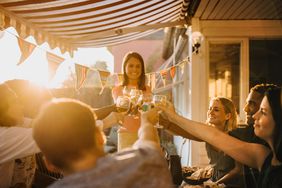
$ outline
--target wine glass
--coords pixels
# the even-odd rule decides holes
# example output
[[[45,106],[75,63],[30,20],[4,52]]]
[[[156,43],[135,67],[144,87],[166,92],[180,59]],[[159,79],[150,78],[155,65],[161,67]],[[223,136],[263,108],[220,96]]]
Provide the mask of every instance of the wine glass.
[[[149,111],[151,109],[152,105],[152,94],[142,94],[141,97],[140,96],[142,102],[141,103],[141,110],[144,112]]]
[[[130,99],[128,97],[124,96],[118,96],[116,104],[117,111],[123,113],[128,111],[130,107]]]
[[[142,94],[142,90],[139,90],[135,88],[133,89],[131,89],[130,94],[131,102],[135,105],[137,105],[138,102],[140,97]]]
[[[131,115],[136,119],[137,119],[140,117],[137,115],[139,106],[141,106],[142,101],[140,99],[142,98],[140,97],[142,94],[142,90],[139,90],[135,88],[133,89],[131,89],[130,94],[130,100],[132,104],[132,109],[130,115]]]
[[[165,106],[166,104],[166,96],[164,95],[154,95],[153,98],[153,102],[154,106]],[[157,128],[163,128],[163,126],[159,124],[159,120],[158,123],[154,126]],[[157,112],[159,113],[160,116],[161,111]]]

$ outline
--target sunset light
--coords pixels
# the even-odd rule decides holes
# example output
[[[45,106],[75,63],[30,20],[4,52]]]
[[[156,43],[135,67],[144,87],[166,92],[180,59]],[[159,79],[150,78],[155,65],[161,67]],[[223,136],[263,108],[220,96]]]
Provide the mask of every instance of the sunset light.
[[[0,63],[0,83],[1,83],[7,80],[16,79],[23,79],[28,80],[38,85],[51,88],[57,88],[62,87],[63,82],[69,78],[74,77],[75,72],[74,67],[75,63],[81,64],[91,68],[98,61],[105,61],[107,64],[109,72],[113,72],[113,67],[114,60],[112,54],[105,48],[88,48],[78,49],[74,54],[73,58],[70,57],[69,53],[61,54],[59,47],[51,50],[47,42],[44,43],[37,47],[35,40],[31,35],[24,40],[30,43],[36,45],[36,46],[30,56],[27,57],[21,64],[17,65],[21,57],[21,53],[18,42],[18,35],[14,28],[10,27],[0,33],[0,49],[2,53],[0,55],[1,60]],[[46,52],[50,52],[64,59],[64,60],[58,67],[55,74],[50,78],[48,65],[48,61],[46,57]]]

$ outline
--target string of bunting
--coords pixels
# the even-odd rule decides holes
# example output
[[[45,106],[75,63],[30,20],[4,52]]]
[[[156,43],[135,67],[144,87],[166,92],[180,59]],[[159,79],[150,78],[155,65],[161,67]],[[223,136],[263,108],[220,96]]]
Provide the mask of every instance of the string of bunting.
[[[180,80],[184,73],[184,71],[185,63],[189,62],[188,58],[187,58],[178,63],[178,64],[159,71],[155,72],[146,73],[146,77],[147,85],[149,85],[150,86],[152,90],[156,88],[157,87],[165,87],[169,81],[172,83],[175,81],[175,77],[177,72],[179,72],[180,76]],[[121,85],[121,84],[123,80],[123,74],[121,73],[115,73],[111,74],[110,72],[102,70],[91,68],[83,65],[75,64],[76,75],[77,77],[76,89],[78,90],[82,87],[84,82],[87,77],[87,74],[89,70],[99,71],[99,74],[101,82],[101,88],[102,88],[100,93],[101,95],[105,87],[109,87],[117,85]],[[157,83],[158,78],[161,78],[162,82],[161,86]]]
[[[83,85],[87,76],[88,71],[91,70],[97,71],[99,72],[101,87],[102,88],[100,93],[101,95],[105,87],[108,87],[121,84],[123,80],[123,73],[115,73],[111,74],[110,72],[96,69],[75,63],[76,83],[76,90],[78,91]],[[169,81],[172,83],[175,81],[175,77],[178,72],[180,73],[180,78],[184,73],[184,65],[189,62],[189,58],[187,57],[176,65],[154,72],[146,73],[146,79],[147,83],[153,91],[157,87],[165,87]],[[34,51],[36,47],[46,52],[47,62],[48,60],[49,82],[55,74],[58,67],[65,59],[47,51],[19,37],[13,34],[8,32],[10,34],[17,37],[19,47],[21,52],[21,56],[17,64],[18,66],[24,63],[24,62]],[[0,31],[0,40],[7,31]],[[158,80],[162,80],[162,84],[158,84]]]
[[[0,30],[0,39],[2,39],[3,38],[5,33],[7,33],[17,38],[18,45],[21,53],[21,56],[17,64],[17,66],[19,66],[23,64],[32,54],[35,50],[35,49],[39,49],[45,52],[46,53],[46,57],[48,64],[48,76],[49,82],[53,78],[60,64],[64,61],[65,61],[65,58],[59,56],[45,50],[36,45],[25,40],[21,38],[14,34],[13,34],[6,30]]]

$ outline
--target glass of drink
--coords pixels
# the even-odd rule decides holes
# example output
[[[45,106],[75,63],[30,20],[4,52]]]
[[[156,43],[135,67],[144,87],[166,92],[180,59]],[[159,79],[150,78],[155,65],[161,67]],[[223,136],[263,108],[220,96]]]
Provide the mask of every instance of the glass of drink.
[[[117,111],[120,112],[127,112],[129,110],[130,106],[130,99],[128,97],[124,96],[118,96],[116,104]]]
[[[132,109],[130,115],[131,115],[135,118],[137,119],[139,118],[138,113],[139,111],[138,110],[141,105],[142,101],[140,100],[141,98],[140,96],[142,95],[142,91],[135,88],[136,89],[131,89],[130,94],[130,100],[132,105]]]
[[[130,94],[131,102],[135,105],[137,105],[138,102],[140,97],[142,94],[142,90],[139,90],[135,88],[136,89],[131,89]]]
[[[164,95],[154,95],[153,98],[153,103],[156,107],[159,106],[165,106],[166,104],[166,96]]]
[[[164,95],[154,95],[153,98],[153,102],[154,106],[165,106],[166,104],[166,96]],[[163,128],[163,126],[159,124],[159,120],[158,123],[154,126],[157,128]],[[160,114],[161,112],[162,111],[157,112]]]
[[[141,110],[144,112],[149,111],[151,109],[152,105],[152,94],[142,94],[141,97],[140,97],[142,101],[141,106]]]

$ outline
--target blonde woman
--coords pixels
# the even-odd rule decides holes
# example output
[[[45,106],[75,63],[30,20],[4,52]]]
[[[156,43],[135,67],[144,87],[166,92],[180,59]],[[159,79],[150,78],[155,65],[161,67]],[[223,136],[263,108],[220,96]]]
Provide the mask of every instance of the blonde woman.
[[[216,129],[199,122],[193,121],[182,117],[178,115],[172,110],[165,107],[160,107],[165,116],[177,126],[187,133],[192,135],[209,143],[215,147],[220,149],[240,163],[259,170],[259,175],[256,187],[263,188],[268,187],[275,188],[282,187],[282,113],[282,97],[281,88],[270,88],[266,93],[260,105],[260,109],[253,115],[254,121],[254,134],[269,144],[269,148],[260,144],[244,142],[221,132]]]
[[[222,97],[216,97],[211,100],[207,114],[207,123],[212,126],[221,131],[227,134],[231,131],[237,128],[237,116],[236,109],[234,103],[230,100],[226,98]],[[206,143],[206,148],[208,157],[210,161],[209,164],[213,165],[214,171],[213,169],[213,174],[211,180],[215,182],[222,183],[232,186],[236,186],[240,187],[242,183],[241,177],[235,177],[233,173],[235,165],[235,161],[230,157],[220,150],[214,147],[208,143]]]
[[[218,130],[227,134],[228,132],[237,128],[237,116],[236,109],[232,101],[226,98],[222,97],[216,97],[210,100],[209,108],[207,112],[207,117],[206,124],[217,129]],[[232,186],[241,186],[242,182],[242,178],[235,175],[238,169],[234,169],[235,165],[235,161],[230,157],[220,150],[207,143],[206,144],[206,149],[208,157],[210,161],[209,162],[213,167],[213,174],[211,178],[212,181]],[[160,119],[160,123],[164,126],[165,129],[175,134],[177,134],[189,139],[199,141],[203,141],[200,139],[192,135],[187,132],[182,128],[178,126],[173,123],[166,123],[162,116]]]

